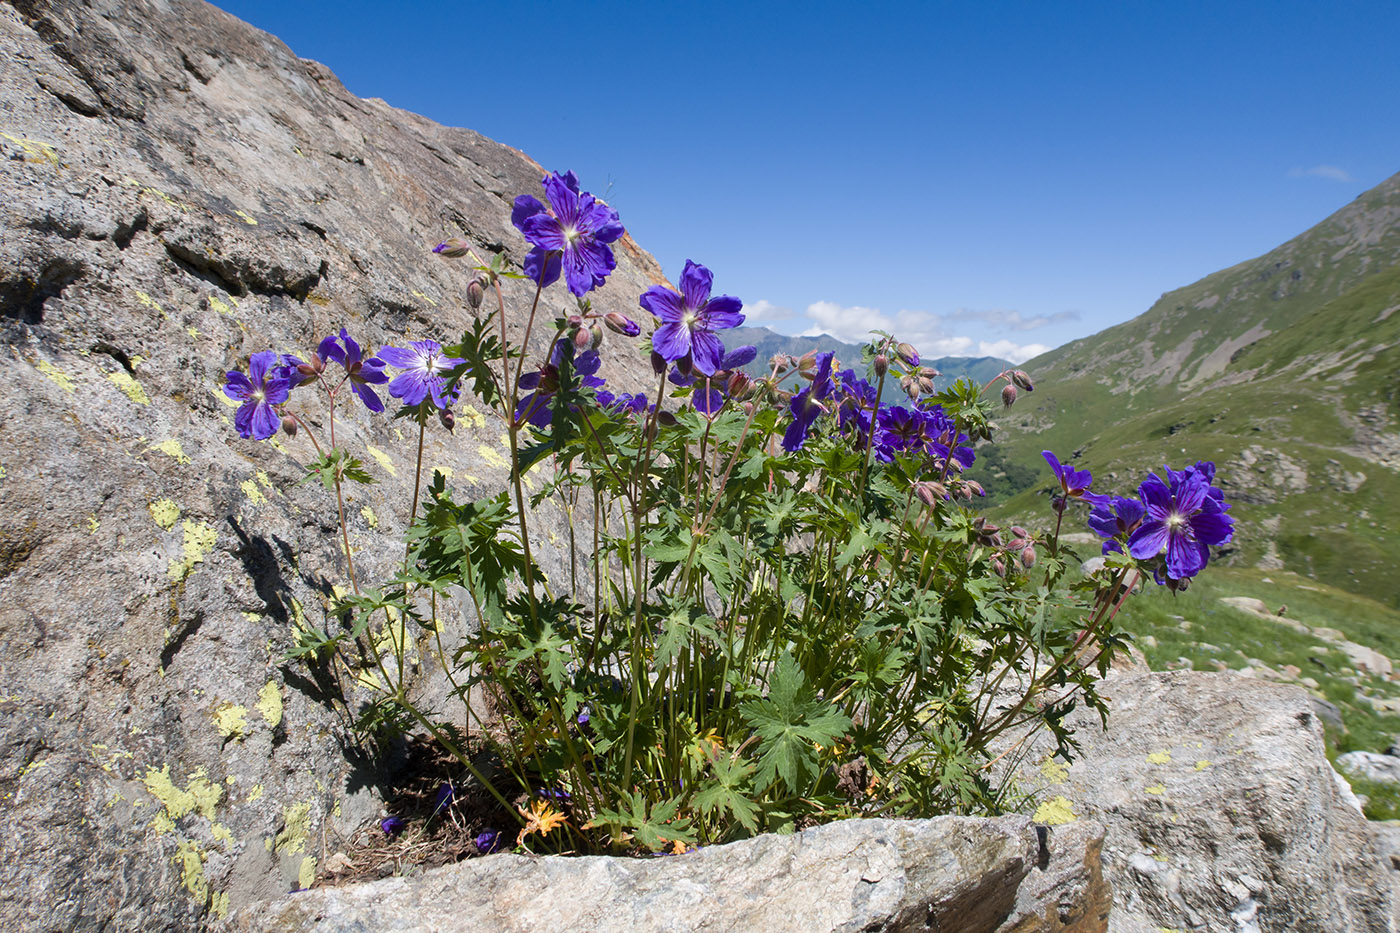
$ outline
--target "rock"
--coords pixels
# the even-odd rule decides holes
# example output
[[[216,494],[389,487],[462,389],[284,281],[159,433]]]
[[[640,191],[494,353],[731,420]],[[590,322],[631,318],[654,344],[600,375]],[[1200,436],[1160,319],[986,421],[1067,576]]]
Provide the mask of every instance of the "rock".
[[[300,620],[323,625],[328,594],[346,579],[333,502],[318,485],[298,485],[313,451],[304,435],[270,444],[237,439],[222,374],[261,350],[305,353],[342,324],[369,347],[425,338],[455,341],[472,318],[463,301],[469,266],[432,256],[430,247],[451,234],[519,263],[527,249],[508,219],[516,194],[541,195],[542,168],[515,149],[349,93],[325,67],[299,58],[278,40],[196,0],[2,0],[0,17],[0,335],[7,361],[0,407],[0,677],[0,784],[6,800],[0,823],[0,930],[190,930],[240,902],[279,895],[317,875],[340,838],[372,815],[392,776],[359,765],[344,713],[303,665],[284,660]],[[400,537],[413,488],[413,464],[400,422],[343,409],[338,437],[381,481],[350,492],[350,539],[364,580],[385,580],[403,553]],[[426,462],[452,472],[452,484],[488,493],[504,487],[500,427],[462,406],[455,437],[432,426]],[[594,309],[637,315],[637,295],[663,277],[653,259],[627,238],[616,244],[617,270],[593,297]],[[656,389],[643,360],[621,369],[609,353],[603,374],[624,390]],[[532,289],[507,282],[510,328],[520,336]],[[558,288],[543,299],[546,320],[576,303]],[[542,548],[546,572],[565,572],[558,553]],[[531,345],[538,354],[550,336],[537,326]]]
[[[1393,674],[1393,663],[1388,657],[1368,647],[1344,639],[1338,643],[1337,647],[1344,652],[1358,671],[1390,679]]]
[[[1382,871],[1366,820],[1344,798],[1325,756],[1321,730],[1307,694],[1296,686],[1242,680],[1230,674],[1180,672],[1112,676],[1100,689],[1112,700],[1107,732],[1098,728],[1097,719],[1076,710],[1070,717],[1084,748],[1072,765],[1028,772],[1024,779],[1063,817],[1094,820],[1105,825],[1104,870],[1115,894],[1109,929],[1121,932],[1166,929],[1341,931],[1396,929],[1390,873]]]
[[[1347,731],[1340,708],[1335,704],[1323,698],[1310,695],[1309,699],[1312,711],[1323,722],[1334,727],[1344,733]]]
[[[1400,759],[1389,755],[1363,751],[1354,751],[1337,756],[1336,761],[1338,767],[1347,777],[1360,778],[1376,782],[1400,783]]]
[[[238,911],[220,928],[228,933],[330,933],[373,930],[385,933],[544,930],[594,931],[955,930],[964,933],[1087,933],[1106,930],[1106,909],[1111,897],[1099,871],[1098,847],[1103,831],[1089,823],[1048,834],[1045,844],[1025,816],[989,820],[945,817],[914,821],[855,820],[826,825],[791,835],[771,835],[674,856],[647,859],[535,857],[498,855],[435,869],[416,876],[310,891]]]

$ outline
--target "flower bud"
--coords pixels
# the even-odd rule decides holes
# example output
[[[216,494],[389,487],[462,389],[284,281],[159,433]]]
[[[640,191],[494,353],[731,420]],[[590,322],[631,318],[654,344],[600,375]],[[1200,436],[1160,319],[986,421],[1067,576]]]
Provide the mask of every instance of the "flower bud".
[[[921,392],[921,388],[916,380],[912,377],[906,375],[900,379],[900,385],[902,389],[911,399],[916,400],[920,397]]]
[[[677,424],[677,420],[671,412],[664,411],[658,411],[656,420],[661,424],[669,427]]]
[[[970,495],[976,495],[980,497],[985,497],[985,490],[978,481],[969,480],[964,481],[964,483]],[[953,462],[956,463],[955,459]]]
[[[737,400],[744,400],[752,389],[752,379],[742,371],[735,371],[729,377],[726,389],[728,396]]]
[[[900,343],[896,348],[896,352],[900,360],[910,367],[917,367],[920,363],[920,357],[917,351],[911,344],[905,343]]]
[[[650,353],[650,361],[654,374],[659,375],[664,374],[668,368],[668,363],[659,353],[654,350]]]
[[[453,432],[455,427],[455,416],[450,408],[446,408],[438,410],[438,415],[440,422],[449,432]]]
[[[1030,536],[1027,530],[1018,525],[1014,525],[1009,529],[1013,535],[1020,538],[1029,538]]]
[[[1020,562],[1024,568],[1029,569],[1036,564],[1038,556],[1035,548],[1033,546],[1023,549],[1020,553]]]
[[[295,437],[299,427],[297,422],[291,415],[284,415],[281,419],[281,430],[290,437]]]
[[[1006,565],[999,559],[994,558],[991,562],[991,567],[994,573],[999,577],[1005,577],[1006,573]]]
[[[630,337],[634,337],[640,335],[640,326],[636,323],[618,312],[610,312],[603,319],[608,328],[619,334]]]
[[[578,314],[569,314],[566,319],[566,326],[570,328],[577,328],[583,326],[583,317]]]
[[[479,275],[474,277],[469,283],[466,291],[468,304],[474,310],[479,309],[484,298],[485,287]]]
[[[753,401],[743,401],[742,406],[746,416],[752,415],[755,407]]]
[[[604,333],[602,327],[596,323],[591,326],[590,330],[592,339],[591,344],[592,348],[596,349],[602,345]]]
[[[466,255],[470,252],[468,243],[464,239],[457,237],[452,237],[440,243],[433,248],[433,252],[445,258],[459,258]]]
[[[936,484],[928,481],[922,481],[914,484],[914,493],[925,505],[933,507],[941,497],[935,493],[935,488]]]
[[[1001,394],[1002,402],[1005,408],[1009,408],[1015,403],[1017,396],[1017,387],[1012,384],[1008,384],[1003,387]]]
[[[571,339],[574,345],[580,352],[589,349],[592,343],[592,334],[590,330],[586,328],[580,327],[573,333]]]
[[[882,377],[888,372],[889,360],[885,354],[881,353],[875,356],[873,362],[874,371],[877,377]]]
[[[1028,392],[1033,392],[1034,388],[1032,381],[1028,374],[1021,370],[1013,370],[1011,376],[1013,383],[1020,388]]]
[[[923,394],[932,394],[935,390],[935,386],[932,378],[927,376],[921,375],[918,379],[918,384]]]
[[[815,359],[816,351],[810,351],[795,362],[800,372],[805,378],[811,379],[814,378],[814,371],[816,367],[816,363]]]

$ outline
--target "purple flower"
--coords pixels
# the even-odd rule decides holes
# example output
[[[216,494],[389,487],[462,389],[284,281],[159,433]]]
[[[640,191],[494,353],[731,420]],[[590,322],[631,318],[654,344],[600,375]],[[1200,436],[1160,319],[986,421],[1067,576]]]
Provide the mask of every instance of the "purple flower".
[[[276,435],[282,421],[274,406],[286,402],[291,386],[289,371],[277,353],[270,350],[251,355],[248,376],[239,371],[226,372],[225,393],[229,398],[244,402],[235,413],[235,427],[241,437],[264,440]]]
[[[320,358],[340,363],[345,369],[353,390],[370,411],[377,413],[384,411],[384,405],[371,386],[388,382],[388,375],[383,371],[384,362],[377,357],[364,358],[360,347],[342,327],[339,336],[326,337],[319,345],[317,353]]]
[[[711,299],[712,273],[705,267],[688,260],[680,280],[680,293],[661,286],[652,286],[640,296],[639,304],[663,322],[652,335],[652,348],[668,362],[688,361],[691,368],[702,375],[712,375],[719,369],[725,354],[723,343],[713,331],[735,327],[743,323],[742,304],[737,298],[722,295]]]
[[[831,376],[834,353],[826,352],[816,355],[817,370],[813,383],[793,396],[789,407],[794,419],[785,431],[782,443],[784,451],[793,452],[802,448],[808,431],[817,418],[828,410],[823,403],[832,393],[833,387]]]
[[[455,793],[455,789],[451,783],[445,782],[439,788],[434,799],[433,811],[434,815],[449,805],[453,800]]]
[[[454,400],[446,394],[446,381],[442,374],[462,364],[463,360],[445,355],[440,344],[430,340],[410,342],[409,349],[382,347],[377,356],[390,366],[403,370],[388,386],[391,396],[401,399],[406,407],[417,406],[430,396],[435,407],[445,410]]]
[[[523,264],[525,274],[544,288],[557,280],[562,266],[568,289],[578,297],[601,285],[617,263],[608,245],[622,237],[625,231],[615,211],[589,193],[581,192],[574,172],[552,173],[542,180],[552,211],[534,197],[522,195],[515,199],[511,221],[533,246]]]
[[[502,846],[501,834],[496,830],[487,829],[477,835],[474,841],[479,855],[487,855],[500,850]]]
[[[1233,520],[1227,515],[1223,500],[1214,495],[1205,471],[1193,469],[1177,473],[1167,468],[1170,482],[1163,481],[1154,473],[1138,488],[1147,515],[1142,524],[1128,540],[1130,555],[1138,560],[1153,558],[1165,552],[1165,575],[1168,580],[1178,580],[1194,576],[1205,566],[1209,558],[1208,546],[1226,544],[1233,536]]]
[[[1050,466],[1060,487],[1060,495],[1065,499],[1081,499],[1095,507],[1110,505],[1110,497],[1105,495],[1090,493],[1087,490],[1092,481],[1092,474],[1087,470],[1079,471],[1067,464],[1062,465],[1053,453],[1047,450],[1041,453]]]
[[[390,837],[396,836],[401,833],[405,825],[405,821],[401,818],[396,816],[390,816],[380,821],[380,825],[383,832]]]
[[[576,354],[573,342],[558,339],[551,350],[550,361],[535,372],[523,374],[518,387],[532,390],[518,401],[515,413],[517,420],[523,423],[527,422],[539,428],[547,427],[552,421],[552,410],[551,399],[559,387],[560,372],[566,360],[571,361],[574,371],[582,377],[581,382],[583,386],[597,389],[605,385],[605,380],[594,375],[600,367],[601,360],[597,351],[589,350]]]
[[[1121,551],[1120,540],[1125,540],[1140,526],[1146,510],[1139,500],[1113,496],[1108,503],[1097,505],[1093,510],[1088,520],[1089,527],[1102,537],[1109,539],[1104,542],[1102,550],[1104,554],[1114,551]]]
[[[738,347],[724,355],[718,368],[722,370],[736,370],[745,367],[755,359],[757,354],[757,348],[752,344]]]
[[[726,400],[725,396],[719,388],[711,385],[707,379],[705,384],[697,386],[693,392],[691,398],[692,403],[697,412],[709,418],[715,417],[723,407]]]

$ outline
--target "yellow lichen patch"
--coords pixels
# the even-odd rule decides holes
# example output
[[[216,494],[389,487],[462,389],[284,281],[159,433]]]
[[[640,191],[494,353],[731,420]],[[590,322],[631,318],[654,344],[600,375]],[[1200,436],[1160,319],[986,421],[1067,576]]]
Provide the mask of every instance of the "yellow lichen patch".
[[[1203,759],[1197,761],[1194,766],[1196,771],[1201,771],[1211,766],[1211,762],[1207,760]]]
[[[1034,822],[1049,825],[1060,825],[1072,822],[1077,819],[1072,803],[1069,799],[1061,795],[1041,803],[1035,812],[1032,818]]]
[[[507,468],[507,462],[492,448],[484,444],[478,446],[478,455],[492,465],[501,468]]]
[[[193,325],[191,325],[186,328],[187,332],[192,339],[196,339],[199,335],[199,331],[197,327]]]
[[[380,465],[384,469],[391,475],[396,476],[397,472],[388,454],[372,446],[367,444],[366,450]]]
[[[203,869],[204,859],[196,843],[191,840],[182,839],[177,842],[177,852],[172,861],[181,866],[182,882],[185,887],[196,900],[202,902],[207,901],[209,894],[208,883]]]
[[[181,514],[181,510],[177,504],[168,498],[161,498],[148,504],[148,508],[155,523],[160,527],[168,531],[173,529]]]
[[[36,770],[45,766],[48,764],[48,759],[37,759],[20,769],[19,774],[21,778]]]
[[[174,438],[150,445],[148,449],[162,453],[174,459],[181,464],[188,464],[192,461],[184,452],[180,441]]]
[[[1050,784],[1064,783],[1068,779],[1069,771],[1068,766],[1052,758],[1048,758],[1040,765],[1040,772]]]
[[[244,480],[239,487],[253,504],[263,504],[267,501],[261,490],[260,490],[252,479]]]
[[[216,295],[211,294],[207,299],[209,307],[217,313],[225,315],[232,315],[232,309],[220,298]]]
[[[212,715],[215,726],[225,739],[231,738],[241,740],[248,733],[247,712],[247,707],[226,702],[218,707]]]
[[[218,823],[214,823],[210,829],[211,835],[215,840],[224,844],[227,848],[232,849],[234,841],[232,831],[225,825]]]
[[[42,360],[36,365],[39,372],[55,383],[66,392],[70,394],[74,393],[74,385],[71,377],[46,360]]]
[[[239,408],[243,403],[237,400],[231,398],[220,389],[215,389],[211,388],[210,391],[221,403],[230,408]]]
[[[1169,763],[1172,759],[1169,750],[1165,749],[1161,751],[1152,753],[1146,756],[1147,763],[1160,765]]]
[[[260,613],[248,611],[240,613],[248,622],[256,623],[260,621],[262,617]]]
[[[229,894],[226,892],[216,892],[211,896],[210,906],[210,910],[217,919],[221,920],[226,919],[229,911]]]
[[[280,854],[293,855],[305,852],[310,828],[310,803],[301,803],[283,809],[283,829],[277,833],[273,848]]]
[[[1161,783],[1158,783],[1144,788],[1146,793],[1154,795],[1162,795],[1165,791],[1165,785]]]
[[[208,819],[213,820],[215,809],[223,793],[223,788],[209,781],[203,768],[197,769],[190,775],[183,790],[175,787],[170,777],[170,767],[167,763],[159,772],[149,767],[142,781],[148,792],[160,802],[171,819],[178,819],[192,812],[196,812]]]
[[[360,513],[365,520],[370,529],[376,529],[378,526],[378,520],[371,507],[365,506],[360,509]]]
[[[256,474],[256,479],[264,488],[275,491],[271,479],[265,471],[258,471]]]
[[[307,889],[315,882],[315,872],[317,863],[315,858],[309,855],[304,857],[300,865],[298,875],[298,885],[300,889]]]
[[[96,534],[100,528],[100,522],[97,518],[95,513],[91,513],[88,519],[88,529],[90,534]]]
[[[237,209],[232,213],[247,224],[255,226],[258,225],[258,221],[245,211]]]
[[[418,290],[413,290],[410,294],[425,301],[432,307],[437,307],[437,302],[429,296]]]
[[[129,398],[136,403],[145,405],[150,403],[150,398],[138,381],[125,371],[109,373],[108,379],[113,383]]]
[[[283,714],[283,703],[279,687],[275,681],[268,681],[259,693],[256,708],[270,728],[275,728],[280,724]]]
[[[461,413],[470,423],[472,427],[479,430],[485,427],[486,423],[486,417],[471,405],[466,405],[461,408]]]
[[[263,785],[257,783],[251,790],[247,799],[247,803],[253,803],[262,798],[264,791]]]
[[[135,293],[139,302],[146,307],[156,311],[164,315],[165,313],[161,305],[150,296],[144,292],[138,291]]]
[[[51,144],[26,138],[13,136],[6,133],[0,133],[0,137],[5,138],[19,147],[23,153],[23,161],[30,163],[58,165],[59,161],[55,148]]]
[[[202,562],[207,554],[215,545],[218,533],[204,521],[194,522],[186,520],[183,524],[184,535],[183,556],[178,559],[172,559],[168,569],[168,577],[175,582],[184,579],[194,572],[195,565]]]

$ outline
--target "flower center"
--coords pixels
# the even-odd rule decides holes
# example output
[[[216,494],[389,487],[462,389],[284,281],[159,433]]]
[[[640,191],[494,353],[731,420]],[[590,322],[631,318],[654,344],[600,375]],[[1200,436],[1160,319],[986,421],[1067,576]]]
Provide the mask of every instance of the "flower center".
[[[266,396],[265,389],[259,388],[252,393],[252,399],[256,402],[260,403],[265,400]]]
[[[699,316],[697,311],[691,310],[687,310],[683,316],[681,322],[687,329],[693,330]]]
[[[1177,529],[1187,523],[1187,516],[1179,512],[1173,511],[1166,520],[1166,523],[1170,529]]]
[[[563,228],[563,236],[568,244],[573,245],[580,239],[580,231],[574,226],[568,226]]]

